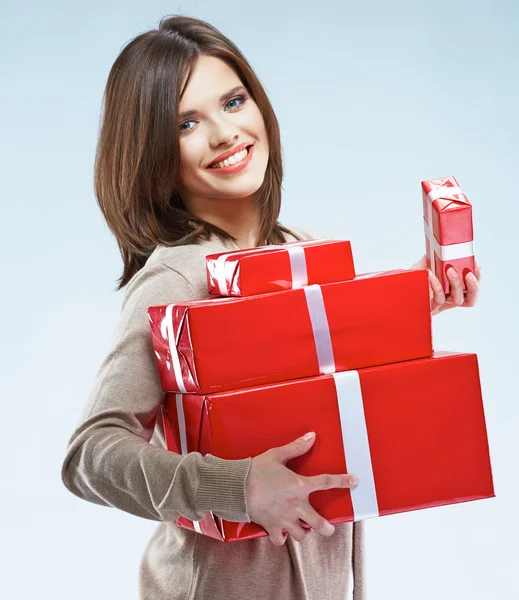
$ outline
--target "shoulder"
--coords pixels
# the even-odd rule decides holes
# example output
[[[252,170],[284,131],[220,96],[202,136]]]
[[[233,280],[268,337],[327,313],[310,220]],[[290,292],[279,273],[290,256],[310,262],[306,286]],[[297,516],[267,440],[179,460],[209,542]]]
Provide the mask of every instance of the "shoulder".
[[[172,269],[179,271],[189,271],[193,264],[196,264],[199,260],[204,258],[211,250],[207,249],[208,242],[194,244],[187,244],[179,246],[170,247],[166,246],[157,246],[147,261],[145,266],[148,267],[158,264],[162,264]]]
[[[222,252],[228,249],[221,241],[209,240],[173,247],[157,246],[148,259],[146,263],[133,277],[127,285],[122,307],[130,303],[130,299],[143,303],[149,302],[156,305],[202,298],[207,296],[206,255],[214,253]]]
[[[150,265],[147,264],[136,273],[126,286],[121,307],[122,313],[129,316],[135,313],[145,314],[149,306],[165,304],[190,300],[196,298],[196,294],[192,284],[185,276],[161,263],[155,263]]]

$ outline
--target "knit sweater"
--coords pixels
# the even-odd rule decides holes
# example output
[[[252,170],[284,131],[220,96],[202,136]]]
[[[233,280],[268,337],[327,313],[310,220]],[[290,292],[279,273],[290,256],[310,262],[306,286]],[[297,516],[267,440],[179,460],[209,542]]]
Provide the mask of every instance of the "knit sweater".
[[[139,569],[139,600],[218,600],[222,599],[289,600],[365,600],[364,522],[335,524],[335,533],[327,539],[314,531],[300,544],[289,535],[282,546],[274,546],[268,537],[225,543],[175,525],[179,515],[199,521],[210,511],[228,521],[250,522],[245,492],[245,486],[252,459],[228,460],[193,452],[183,456],[167,450],[160,411],[164,399],[152,346],[147,311],[150,306],[208,297],[204,258],[209,254],[238,249],[236,245],[213,236],[209,240],[177,247],[158,246],[127,285],[120,315],[109,350],[100,367],[79,423],[70,438],[62,468],[62,481],[73,494],[92,503],[113,507],[159,523],[145,549]],[[313,239],[310,233],[295,231],[303,239]],[[296,239],[287,233],[287,242]]]

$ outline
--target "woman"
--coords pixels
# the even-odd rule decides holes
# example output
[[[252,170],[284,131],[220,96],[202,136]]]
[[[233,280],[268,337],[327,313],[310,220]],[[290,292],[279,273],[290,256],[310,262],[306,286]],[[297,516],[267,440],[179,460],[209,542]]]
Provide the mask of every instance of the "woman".
[[[71,492],[83,499],[160,522],[146,549],[140,567],[140,599],[232,598],[291,599],[343,598],[351,587],[351,574],[355,576],[354,600],[364,599],[363,522],[332,525],[314,511],[307,498],[312,491],[356,485],[348,474],[302,477],[285,467],[286,460],[309,451],[314,439],[300,439],[251,459],[229,461],[194,452],[182,457],[166,450],[161,420],[157,418],[163,398],[153,352],[146,311],[149,306],[206,297],[205,255],[216,252],[312,237],[308,234],[292,232],[277,222],[281,199],[282,163],[278,123],[264,89],[238,48],[208,23],[187,17],[164,18],[158,27],[135,38],[122,51],[112,67],[106,87],[103,119],[95,164],[95,192],[103,214],[118,243],[125,266],[118,287],[127,287],[110,351],[102,363],[81,420],[70,440],[62,470],[63,482]],[[179,514],[198,521],[209,511],[229,521],[260,523],[269,537],[226,544],[174,525]],[[438,280],[431,276],[433,312],[464,303],[460,282],[455,280],[447,303]],[[475,303],[477,283],[467,282],[466,306]],[[312,527],[312,532],[301,528],[300,518]]]

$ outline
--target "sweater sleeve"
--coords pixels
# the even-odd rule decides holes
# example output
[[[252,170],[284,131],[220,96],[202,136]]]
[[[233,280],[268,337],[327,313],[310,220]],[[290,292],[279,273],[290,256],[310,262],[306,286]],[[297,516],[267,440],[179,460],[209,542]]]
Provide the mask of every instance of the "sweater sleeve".
[[[100,367],[79,423],[69,440],[61,474],[64,485],[75,495],[92,503],[118,508],[126,512],[155,521],[173,521],[181,515],[198,522],[209,511],[229,521],[250,522],[245,499],[245,485],[252,459],[228,460],[193,452],[183,456],[150,443],[164,395],[161,388],[153,350],[147,312],[149,306],[195,299],[194,289],[182,275],[162,264],[157,264],[149,268],[145,267],[128,286],[110,349]]]

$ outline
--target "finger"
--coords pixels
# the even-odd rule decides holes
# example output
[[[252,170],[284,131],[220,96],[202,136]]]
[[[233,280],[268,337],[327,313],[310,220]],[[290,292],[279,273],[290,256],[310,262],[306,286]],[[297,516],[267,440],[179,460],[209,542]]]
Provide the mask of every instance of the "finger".
[[[325,537],[329,537],[335,532],[335,527],[313,508],[308,501],[300,508],[300,519],[304,520],[314,531]]]
[[[283,530],[275,528],[277,529],[266,529],[266,530],[273,545],[277,546],[281,546],[286,542],[287,534]]]
[[[325,490],[336,488],[350,488],[355,486],[359,482],[355,476],[348,474],[321,474],[314,476],[304,477],[305,482],[312,488],[312,491]]]
[[[457,272],[452,266],[447,271],[447,276],[450,286],[450,297],[451,301],[454,305],[459,306],[463,305],[464,301],[464,297],[462,281]]]
[[[316,437],[314,432],[309,432],[313,435],[305,439],[305,437],[311,434],[307,434],[284,446],[271,449],[276,455],[277,459],[283,464],[292,458],[299,456],[309,451],[314,442]]]
[[[476,304],[479,292],[479,281],[473,273],[469,272],[465,277],[465,281],[467,289],[467,293],[465,297],[465,302],[463,303],[463,307],[472,307]]]
[[[301,543],[305,541],[310,533],[310,531],[306,530],[298,523],[294,523],[286,522],[285,528],[288,532],[297,542]]]
[[[438,278],[429,270],[429,280],[431,295],[431,310],[433,312],[442,306],[445,302],[445,293],[442,285]]]

